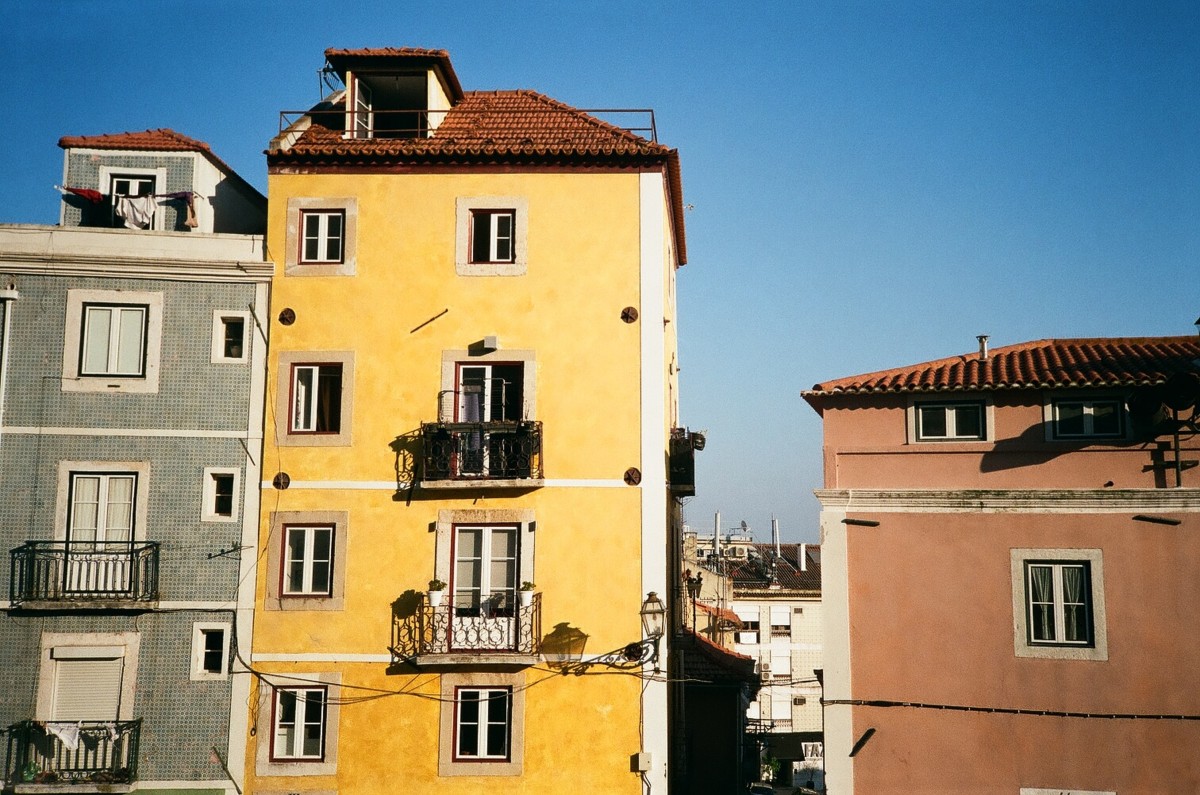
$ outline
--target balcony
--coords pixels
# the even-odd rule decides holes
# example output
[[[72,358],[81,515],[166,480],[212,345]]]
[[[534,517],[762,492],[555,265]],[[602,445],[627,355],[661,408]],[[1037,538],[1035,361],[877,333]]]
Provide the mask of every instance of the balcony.
[[[92,542],[30,541],[11,551],[10,572],[10,601],[13,605],[28,608],[88,607],[92,608],[149,607],[158,597],[159,545],[153,542]]]
[[[110,722],[58,722],[26,721],[9,726],[5,779],[16,792],[27,791],[45,791],[40,785],[80,785],[93,792],[98,784],[129,784],[136,780],[136,772],[141,720]],[[128,787],[114,787],[103,791],[129,791]]]
[[[442,422],[422,424],[422,465],[421,486],[432,489],[448,489],[470,487],[509,488],[535,488],[543,485],[542,460],[542,429],[540,421],[494,421],[490,422]]]
[[[410,661],[419,666],[496,664],[531,665],[537,662],[541,644],[541,594],[532,593],[528,604],[523,604],[514,591],[503,591],[485,597],[457,595],[447,594],[441,604],[431,604],[427,595],[422,595],[416,609],[405,615],[394,614],[392,653],[394,662]]]

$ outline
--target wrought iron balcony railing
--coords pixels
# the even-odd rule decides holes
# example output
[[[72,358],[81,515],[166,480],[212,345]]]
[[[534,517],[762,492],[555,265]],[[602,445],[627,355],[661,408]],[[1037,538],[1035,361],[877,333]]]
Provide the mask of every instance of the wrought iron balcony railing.
[[[540,421],[498,421],[492,422],[458,423],[444,422],[422,424],[423,458],[423,481],[523,480],[542,479],[542,429]]]
[[[154,542],[100,542],[30,541],[11,551],[10,570],[10,601],[14,604],[38,601],[66,602],[79,601],[128,602],[149,602],[158,599],[159,544]]]
[[[131,783],[136,779],[141,720],[129,721],[97,722],[54,722],[26,721],[9,726],[5,778],[9,786],[23,784],[73,784],[82,785]]]
[[[433,605],[425,595],[412,615],[394,616],[392,654],[398,661],[429,655],[471,655],[496,654],[537,655],[541,649],[541,594],[530,593],[527,605],[518,591],[506,590],[487,595],[462,593],[455,595],[447,594],[441,604]]]

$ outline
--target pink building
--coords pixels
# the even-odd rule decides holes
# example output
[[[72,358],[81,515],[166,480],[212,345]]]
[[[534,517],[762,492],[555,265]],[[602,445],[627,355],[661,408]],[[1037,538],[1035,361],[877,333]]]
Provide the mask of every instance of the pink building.
[[[802,396],[824,419],[824,488],[820,490],[825,621],[824,676],[827,785],[830,793],[1007,793],[1011,794],[1200,793],[1200,620],[1200,408],[1200,339],[1196,337],[1044,340],[987,351],[985,337],[976,353],[817,384]]]

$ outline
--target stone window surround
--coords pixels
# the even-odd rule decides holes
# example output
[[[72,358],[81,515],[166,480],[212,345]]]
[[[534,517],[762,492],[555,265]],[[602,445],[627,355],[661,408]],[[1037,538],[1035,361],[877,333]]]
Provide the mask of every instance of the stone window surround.
[[[341,673],[333,672],[297,674],[277,683],[282,688],[301,688],[309,685],[326,687],[324,759],[319,761],[272,761],[271,756],[274,737],[274,719],[275,687],[261,681],[258,688],[257,721],[258,730],[255,757],[256,776],[331,776],[337,773],[340,686],[342,679]]]
[[[968,394],[964,395],[946,394],[945,395],[912,397],[908,399],[906,409],[906,443],[928,445],[965,444],[977,444],[995,441],[994,403],[989,395]],[[919,433],[919,426],[916,407],[929,404],[982,404],[982,420],[984,424],[984,434],[982,438],[920,438]]]
[[[63,392],[155,394],[159,391],[159,381],[163,326],[164,297],[162,292],[82,289],[67,289],[61,388]],[[94,304],[147,306],[147,319],[144,338],[145,372],[141,377],[80,374],[84,305]]]
[[[468,673],[441,673],[441,700],[439,734],[438,775],[442,777],[471,776],[520,776],[523,772],[525,690],[525,672],[506,673],[496,672],[472,672]],[[454,761],[454,751],[456,706],[455,697],[456,689],[463,687],[510,687],[512,691],[510,734],[510,752],[508,761],[481,760],[477,761]]]
[[[349,530],[349,511],[279,511],[270,513],[270,528],[267,553],[266,595],[263,610],[294,611],[339,611],[345,609],[345,577]],[[332,593],[328,596],[282,596],[282,585],[285,536],[284,528],[291,525],[327,525],[333,527],[333,561],[331,575]]]
[[[201,522],[232,523],[239,521],[239,514],[241,490],[241,469],[237,467],[205,467],[203,472]],[[215,510],[215,502],[216,496],[214,475],[225,474],[233,476],[233,483],[232,487],[233,495],[231,515],[227,516],[217,514]]]
[[[527,272],[528,255],[529,202],[527,198],[515,196],[476,196],[472,197],[457,197],[456,202],[455,264],[457,276],[519,276]],[[513,261],[500,263],[471,263],[471,213],[478,210],[512,210],[514,214],[513,245]]]
[[[127,721],[134,719],[134,706],[140,645],[140,632],[88,633],[75,633],[43,632],[41,636],[41,647],[39,673],[36,698],[35,720],[51,720],[54,699],[55,665],[53,654],[55,649],[69,647],[122,647],[121,655],[124,659],[118,720]]]
[[[278,447],[349,447],[352,442],[352,426],[354,387],[354,365],[355,355],[353,351],[285,351],[280,353],[278,358],[275,409],[275,440]],[[340,428],[337,433],[291,433],[293,366],[307,364],[342,364],[342,386]]]
[[[149,510],[149,487],[150,463],[143,461],[58,461],[58,480],[55,510],[54,532],[56,540],[66,540],[71,500],[72,474],[106,474],[129,473],[136,475],[133,515],[133,541],[146,541]]]
[[[1108,661],[1106,619],[1104,592],[1103,554],[1101,549],[1062,549],[1015,548],[1010,550],[1010,558],[1015,656],[1028,658]],[[1029,643],[1027,598],[1025,580],[1025,562],[1044,561],[1085,561],[1089,563],[1091,611],[1093,627],[1093,643],[1089,646],[1066,646]]]
[[[287,201],[284,274],[288,276],[354,276],[356,272],[357,203],[356,197],[291,197]],[[303,243],[301,225],[302,211],[316,211],[320,210],[343,211],[345,219],[342,262],[336,263],[300,263],[300,249]]]
[[[213,317],[210,362],[214,364],[240,364],[249,362],[250,358],[251,336],[252,323],[251,314],[248,310],[213,310]],[[243,333],[242,354],[241,358],[226,357],[224,351],[224,322],[225,318],[235,318],[243,320]]]
[[[508,525],[518,525],[518,580],[536,582],[534,571],[535,512],[531,509],[443,509],[438,512],[435,536],[435,576],[444,582],[452,583],[453,562],[451,558],[453,547],[453,535],[455,526]]]
[[[232,630],[231,622],[193,622],[191,666],[190,681],[218,681],[227,679],[229,675],[229,665],[228,661]],[[220,673],[213,673],[204,670],[203,665],[204,652],[204,632],[206,631],[218,630],[223,632],[222,669]]]
[[[522,404],[522,419],[533,419],[536,415],[536,364],[535,351],[526,349],[498,350],[480,354],[467,349],[443,350],[441,364],[441,394],[454,396],[458,387],[458,365],[479,365],[505,363],[518,363],[523,365]],[[457,400],[439,400],[439,422],[453,422]]]

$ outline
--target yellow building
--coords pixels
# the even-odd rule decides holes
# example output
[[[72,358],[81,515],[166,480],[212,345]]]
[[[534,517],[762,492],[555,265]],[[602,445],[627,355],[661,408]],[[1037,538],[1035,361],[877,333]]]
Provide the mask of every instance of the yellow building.
[[[327,50],[325,79],[342,85],[311,110],[289,114],[269,150],[269,251],[274,263],[257,607],[252,639],[239,639],[253,675],[245,789],[255,793],[667,792],[668,715],[665,641],[646,640],[640,615],[651,591],[667,597],[675,506],[666,465],[676,411],[675,271],[685,260],[679,156],[654,140],[652,115],[633,132],[531,91],[464,92],[444,50]],[[589,667],[590,657],[640,643]],[[587,635],[583,665],[571,642]]]

